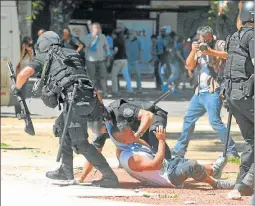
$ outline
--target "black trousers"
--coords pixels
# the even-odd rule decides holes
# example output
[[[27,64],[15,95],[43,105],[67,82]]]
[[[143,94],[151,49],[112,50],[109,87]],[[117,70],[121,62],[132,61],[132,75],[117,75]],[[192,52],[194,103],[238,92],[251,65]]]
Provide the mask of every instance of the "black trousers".
[[[159,74],[159,61],[154,61],[154,72],[155,78],[156,88],[159,89],[161,88],[161,82]]]
[[[241,156],[241,161],[240,170],[236,183],[236,188],[240,188],[242,185],[242,181],[247,174],[251,166],[254,161],[254,100],[250,98],[245,98],[243,97],[241,98],[235,94],[235,91],[232,91],[230,95],[227,96],[227,99],[229,107],[235,118],[237,123],[238,124],[243,137],[246,143],[245,148],[242,153]]]
[[[115,175],[104,157],[100,152],[98,152],[94,145],[90,144],[88,140],[87,125],[87,120],[88,116],[81,115],[80,108],[73,107],[70,116],[70,123],[67,129],[67,134],[64,141],[62,153],[62,164],[68,169],[70,173],[73,173],[73,151],[78,154],[82,154],[93,166],[101,172],[103,176],[110,176]],[[67,117],[68,103],[64,103],[64,110],[62,114],[57,118],[54,126],[53,127],[53,131],[56,137],[61,137],[64,127],[65,122]],[[82,110],[86,111],[86,107]]]

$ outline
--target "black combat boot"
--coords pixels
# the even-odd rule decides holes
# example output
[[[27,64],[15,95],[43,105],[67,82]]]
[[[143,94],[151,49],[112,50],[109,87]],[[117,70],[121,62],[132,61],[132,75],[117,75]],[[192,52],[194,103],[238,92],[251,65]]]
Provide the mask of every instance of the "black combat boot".
[[[103,155],[99,152],[97,150],[93,145],[87,143],[85,151],[79,152],[84,155],[87,160],[97,169],[102,173],[103,177],[101,180],[97,180],[92,182],[92,185],[95,186],[111,188],[117,187],[118,185],[118,179],[117,177],[107,162]]]
[[[46,172],[46,177],[50,179],[61,180],[73,180],[74,178],[73,173],[73,169],[74,168],[70,167],[65,166],[67,165],[61,164],[60,168],[57,169],[53,171],[50,171]]]
[[[57,170],[47,172],[46,175],[47,178],[58,180],[72,180],[74,179],[73,172],[73,156],[71,147],[67,149],[65,149],[63,150],[62,157],[62,163],[60,167],[61,168],[55,169]]]

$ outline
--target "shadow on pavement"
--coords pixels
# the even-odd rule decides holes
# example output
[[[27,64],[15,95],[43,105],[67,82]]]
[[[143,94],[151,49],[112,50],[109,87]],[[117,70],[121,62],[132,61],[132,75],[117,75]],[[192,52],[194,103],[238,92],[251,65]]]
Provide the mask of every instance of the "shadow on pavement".
[[[0,117],[12,117],[16,118],[15,113],[16,112],[1,112],[1,113]],[[42,115],[36,114],[31,113],[30,116],[39,117]]]
[[[217,134],[213,131],[211,132],[205,131],[207,132],[200,131],[196,131],[198,132],[194,132],[190,139],[191,141],[194,140],[214,140],[218,138]],[[172,140],[178,140],[181,135],[181,133],[167,133],[167,139]],[[243,140],[242,136],[240,132],[230,132],[230,134],[233,139],[234,140],[243,141]]]
[[[17,148],[13,148],[7,147],[9,148],[0,148],[0,149],[5,150],[29,150],[40,149],[38,148],[29,148],[25,147]]]
[[[163,94],[160,90],[159,90],[147,88],[145,89],[143,89],[141,93],[136,92],[134,95],[130,96],[126,91],[126,90],[121,89],[119,92],[119,94],[114,96],[108,99],[116,100],[114,99],[124,98],[126,99],[131,98],[136,101],[154,101]],[[182,93],[179,94],[171,94],[168,96],[163,100],[161,101],[190,101],[190,100],[193,95],[193,90],[191,89],[186,89],[180,92]]]
[[[216,142],[211,140],[215,140],[219,138],[215,132],[194,132],[190,140],[190,143],[192,143],[192,140],[201,140],[201,144],[199,143],[195,144],[197,145],[192,145],[192,148],[188,148],[189,151],[195,151],[214,152],[223,152],[224,146],[224,144],[219,141]],[[244,147],[245,146],[244,141],[240,132],[231,132],[231,136],[234,141],[235,141],[238,152],[239,152],[243,151]],[[181,133],[168,133],[167,135],[167,139],[170,140],[178,140],[179,136],[180,138]],[[172,148],[176,145],[170,145],[169,144],[170,148]]]

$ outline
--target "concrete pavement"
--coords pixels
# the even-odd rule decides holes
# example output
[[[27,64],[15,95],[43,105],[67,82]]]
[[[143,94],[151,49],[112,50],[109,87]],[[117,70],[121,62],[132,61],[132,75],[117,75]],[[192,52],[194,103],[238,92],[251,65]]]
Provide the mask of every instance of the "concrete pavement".
[[[36,206],[55,205],[68,206],[72,205],[79,206],[97,204],[95,205],[114,206],[125,206],[129,205],[128,203],[103,200],[91,198],[91,197],[108,196],[142,196],[144,192],[136,192],[131,190],[121,189],[102,188],[89,186],[80,186],[74,185],[65,187],[61,187],[51,184],[55,181],[50,180],[45,177],[45,171],[54,166],[57,166],[54,159],[49,157],[40,158],[40,159],[33,157],[26,157],[20,156],[18,159],[16,155],[9,153],[5,153],[1,152],[2,159],[1,166],[1,206],[13,206],[22,205],[31,206],[38,205]],[[79,163],[79,167],[83,164],[84,160],[75,158],[75,168]],[[116,160],[109,160],[109,164],[113,167],[116,167]],[[135,206],[145,206],[145,204],[131,204]]]

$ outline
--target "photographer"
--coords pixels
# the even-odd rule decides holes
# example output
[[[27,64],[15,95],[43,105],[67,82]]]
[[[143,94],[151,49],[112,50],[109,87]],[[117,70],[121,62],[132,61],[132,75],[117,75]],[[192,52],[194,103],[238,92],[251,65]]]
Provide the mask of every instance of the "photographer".
[[[21,48],[21,59],[19,63],[16,68],[16,74],[17,76],[24,67],[25,69],[26,63],[27,65],[29,61],[32,60],[33,56],[33,48],[32,50],[33,41],[31,37],[27,36],[25,36],[22,41]],[[20,105],[19,104],[15,106],[15,115],[20,119],[22,118],[21,109]],[[25,99],[27,96],[28,90],[27,81],[22,88],[22,94]]]
[[[185,67],[190,71],[197,69],[198,71],[198,84],[191,100],[187,111],[185,115],[182,134],[174,148],[174,154],[183,158],[187,150],[187,149],[190,138],[194,130],[196,121],[208,111],[209,121],[214,130],[221,139],[222,143],[226,142],[227,129],[223,123],[220,116],[220,111],[222,106],[222,102],[220,98],[220,82],[219,73],[223,70],[224,62],[228,54],[224,50],[225,41],[215,41],[213,37],[213,32],[211,28],[207,26],[198,28],[197,33],[199,41],[192,43],[192,50],[187,59]],[[220,176],[225,165],[223,158],[219,158],[214,165],[215,171],[214,177],[218,177]],[[228,147],[227,154],[229,156],[239,157],[235,143],[230,136]]]

